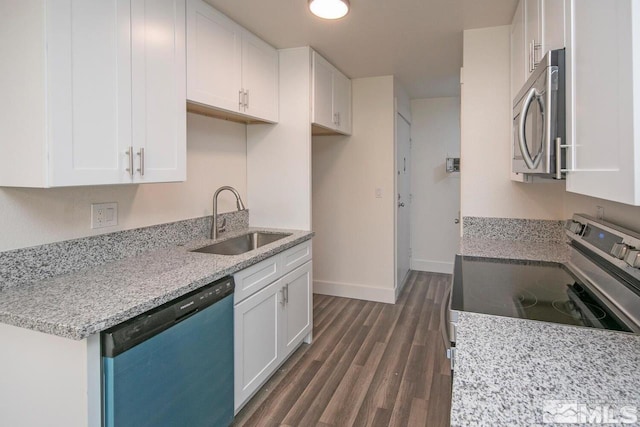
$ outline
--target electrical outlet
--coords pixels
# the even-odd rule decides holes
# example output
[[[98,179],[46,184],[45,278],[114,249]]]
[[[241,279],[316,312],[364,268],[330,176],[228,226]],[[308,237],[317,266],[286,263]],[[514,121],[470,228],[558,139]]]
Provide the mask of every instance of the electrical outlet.
[[[112,202],[108,203],[91,204],[91,229],[115,226],[118,224],[118,211],[117,202]]]
[[[375,188],[375,197],[378,198],[382,198],[382,188]]]

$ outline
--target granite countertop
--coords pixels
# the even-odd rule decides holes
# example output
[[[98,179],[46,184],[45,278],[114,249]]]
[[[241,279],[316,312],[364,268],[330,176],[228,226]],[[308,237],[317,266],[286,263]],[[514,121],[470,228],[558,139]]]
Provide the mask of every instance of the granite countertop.
[[[292,235],[252,251],[236,256],[226,256],[189,252],[194,249],[213,243],[211,239],[196,239],[179,246],[160,249],[68,274],[0,290],[0,322],[77,340],[83,339],[225,276],[232,274],[311,238],[314,234],[309,231],[250,228],[224,234],[220,241],[251,231],[286,232]]]
[[[489,425],[494,426],[530,426],[562,423],[583,424],[588,421],[583,413],[597,414],[600,408],[608,412],[603,417],[618,417],[617,425],[634,420],[621,414],[620,410],[627,406],[636,416],[640,403],[640,336],[628,333],[608,331],[543,322],[463,312],[459,317],[456,329],[456,352],[453,382],[451,426]]]
[[[524,426],[547,425],[574,421],[573,425],[585,423],[580,411],[596,411],[606,405],[612,409],[611,415],[615,417],[624,406],[640,408],[640,336],[633,334],[460,311],[456,329],[455,369],[453,373],[451,426]],[[464,256],[524,261],[565,262],[569,260],[569,246],[561,240],[531,241],[465,236],[460,241],[458,253]]]
[[[552,241],[540,242],[492,239],[469,237],[462,237],[459,242],[459,254],[465,256],[504,259],[537,261],[554,262],[562,263],[569,260],[569,247],[565,242],[559,241]]]

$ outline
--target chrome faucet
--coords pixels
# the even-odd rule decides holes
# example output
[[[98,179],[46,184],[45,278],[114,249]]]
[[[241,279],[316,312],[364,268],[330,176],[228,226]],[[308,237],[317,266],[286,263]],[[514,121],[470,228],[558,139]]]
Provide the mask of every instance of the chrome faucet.
[[[230,186],[223,186],[216,190],[213,197],[213,217],[211,231],[211,239],[218,239],[218,232],[223,232],[227,221],[223,219],[223,222],[220,228],[217,225],[217,199],[219,194],[224,190],[230,191],[235,195],[236,199],[236,203],[238,211],[246,209],[237,190]]]

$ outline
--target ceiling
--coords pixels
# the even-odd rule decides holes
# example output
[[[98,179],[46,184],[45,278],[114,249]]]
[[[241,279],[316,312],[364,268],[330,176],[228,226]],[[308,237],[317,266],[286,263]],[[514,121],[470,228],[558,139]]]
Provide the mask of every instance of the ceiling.
[[[518,0],[351,0],[351,11],[346,17],[336,21],[326,21],[314,16],[308,11],[307,0],[204,0],[277,48],[311,46],[347,75],[352,78],[386,75],[395,75],[412,98],[427,98],[459,95],[459,70],[462,65],[462,30],[510,24]]]

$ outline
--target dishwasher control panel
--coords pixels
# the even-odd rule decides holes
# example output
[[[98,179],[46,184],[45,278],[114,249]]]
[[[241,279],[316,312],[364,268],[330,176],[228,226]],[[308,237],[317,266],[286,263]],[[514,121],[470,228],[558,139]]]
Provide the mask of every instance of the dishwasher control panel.
[[[101,333],[102,355],[106,357],[113,357],[131,348],[157,334],[201,311],[233,293],[235,288],[234,279],[230,276],[214,282],[126,321]]]

